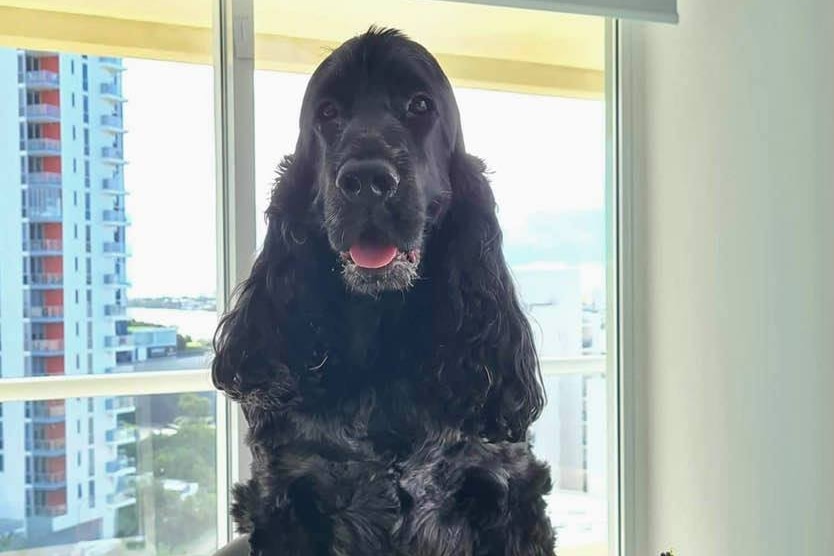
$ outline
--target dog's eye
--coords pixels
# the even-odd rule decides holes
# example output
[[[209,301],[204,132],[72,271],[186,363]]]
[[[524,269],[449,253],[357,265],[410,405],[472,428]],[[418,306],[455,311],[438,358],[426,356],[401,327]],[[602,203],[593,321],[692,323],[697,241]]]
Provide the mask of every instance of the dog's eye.
[[[318,113],[319,117],[323,120],[331,120],[335,118],[339,115],[339,111],[337,106],[332,102],[324,102],[319,108]]]
[[[407,106],[407,110],[410,115],[421,116],[431,111],[433,106],[432,100],[427,96],[423,94],[417,94],[411,98]]]

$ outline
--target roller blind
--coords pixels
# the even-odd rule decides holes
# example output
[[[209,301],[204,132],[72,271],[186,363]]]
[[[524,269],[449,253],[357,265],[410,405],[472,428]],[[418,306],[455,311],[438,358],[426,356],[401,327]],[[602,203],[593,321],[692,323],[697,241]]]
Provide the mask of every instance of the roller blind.
[[[635,19],[671,23],[677,23],[678,19],[677,6],[677,0],[575,0],[571,1],[553,0],[445,0],[450,1],[504,6],[549,11],[555,11],[602,16],[626,19]]]

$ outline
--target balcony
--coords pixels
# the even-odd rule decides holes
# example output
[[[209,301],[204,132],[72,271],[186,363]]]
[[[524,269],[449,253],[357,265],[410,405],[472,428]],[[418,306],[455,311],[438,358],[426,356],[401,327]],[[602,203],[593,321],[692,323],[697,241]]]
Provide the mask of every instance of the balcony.
[[[44,355],[49,356],[62,354],[64,350],[64,343],[63,339],[33,339],[31,340],[24,341],[24,350],[30,352],[34,355]]]
[[[56,123],[60,121],[60,108],[57,106],[49,104],[34,104],[25,106],[25,116],[30,123]]]
[[[107,411],[116,413],[123,412],[130,412],[135,411],[135,400],[133,396],[122,396],[118,397],[105,399],[105,408]]]
[[[62,240],[58,239],[24,239],[22,243],[22,248],[24,252],[33,255],[54,255],[61,254],[62,250]]]
[[[109,131],[116,133],[124,133],[124,128],[123,121],[121,117],[116,115],[101,115],[101,125],[104,130]]]
[[[123,456],[115,460],[110,461],[106,463],[106,472],[109,474],[122,474],[135,473],[136,468],[135,465],[135,458]]]
[[[127,310],[125,306],[117,304],[108,304],[104,306],[104,312],[105,316],[114,317],[123,317],[127,315]]]
[[[63,281],[63,275],[60,273],[37,273],[35,274],[27,274],[23,276],[24,285],[28,285],[37,288],[52,289],[61,288]]]
[[[64,309],[62,305],[54,305],[52,306],[24,306],[23,313],[24,318],[37,322],[59,322],[63,320]]]
[[[113,210],[105,209],[102,214],[102,219],[103,223],[108,224],[112,224],[123,225],[128,223],[128,220],[123,210]]]
[[[123,444],[129,444],[137,441],[137,431],[135,427],[129,426],[125,426],[118,428],[106,431],[106,441],[109,443],[118,445]]]
[[[103,242],[103,250],[105,254],[127,255],[127,250],[125,244],[122,242]]]
[[[61,422],[65,420],[66,412],[66,408],[63,402],[58,403],[52,402],[52,405],[48,405],[47,402],[33,402],[31,417],[33,421],[40,423],[46,423]]]
[[[35,506],[34,511],[35,515],[43,517],[55,517],[63,515],[67,513],[67,504],[54,504],[52,505]]]
[[[63,454],[66,450],[66,443],[65,438],[57,438],[53,439],[34,439],[32,442],[32,450],[33,454],[46,456]]]
[[[102,181],[102,190],[107,193],[120,194],[124,194],[125,192],[124,185],[122,181],[117,179],[109,178],[104,178]]]
[[[25,75],[25,82],[28,89],[33,90],[45,90],[58,89],[60,85],[59,73],[47,70],[36,70],[34,71],[27,71]]]
[[[32,480],[32,484],[35,489],[44,490],[52,490],[66,487],[66,471],[59,471],[57,472],[44,472],[34,473]]]
[[[124,101],[125,99],[122,94],[117,85],[113,83],[102,83],[100,86],[100,94],[105,98],[109,100],[118,101]]]
[[[107,147],[102,147],[101,154],[103,161],[107,163],[114,164],[123,164],[125,163],[122,151],[115,147],[105,146]]]
[[[118,274],[105,274],[103,278],[104,285],[121,287],[124,286],[130,286],[130,283],[125,276]]]
[[[105,346],[108,348],[131,348],[133,345],[133,340],[131,335],[111,335],[105,337]],[[112,315],[108,314],[108,316],[123,316],[127,313],[122,306],[122,314],[118,315]]]
[[[62,182],[60,173],[52,172],[30,172],[25,175],[25,184],[31,187],[32,186],[60,187]]]
[[[60,204],[55,204],[47,206],[39,205],[24,205],[22,209],[22,217],[27,219],[32,222],[62,222],[62,208]]]
[[[25,145],[25,150],[29,156],[60,156],[61,152],[61,141],[57,139],[45,138],[31,138],[26,140]]]
[[[99,62],[102,68],[111,70],[112,71],[123,71],[124,69],[121,58],[113,57],[99,57]]]

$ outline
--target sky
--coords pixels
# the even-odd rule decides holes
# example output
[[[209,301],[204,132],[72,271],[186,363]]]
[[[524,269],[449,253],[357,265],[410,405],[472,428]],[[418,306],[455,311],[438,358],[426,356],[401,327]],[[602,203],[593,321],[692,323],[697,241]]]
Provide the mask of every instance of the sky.
[[[197,295],[212,295],[215,290],[215,179],[212,69],[207,66],[145,60],[126,59],[123,79],[125,123],[129,133],[125,136],[127,208],[133,223],[128,232],[128,243],[132,251],[127,270],[132,283],[130,297]],[[497,201],[509,259],[525,263],[565,259],[586,269],[583,280],[589,288],[601,287],[603,257],[605,141],[603,102],[467,89],[456,89],[468,152],[486,159]],[[260,71],[255,74],[256,218],[259,242],[264,232],[263,218],[276,165],[284,155],[292,152],[298,133],[298,116],[307,75]]]

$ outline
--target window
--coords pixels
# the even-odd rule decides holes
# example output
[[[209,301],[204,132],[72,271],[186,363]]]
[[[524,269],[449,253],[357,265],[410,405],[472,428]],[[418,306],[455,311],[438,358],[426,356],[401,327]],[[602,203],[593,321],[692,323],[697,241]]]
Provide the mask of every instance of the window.
[[[22,208],[48,206],[52,219],[0,218],[0,236],[36,239],[59,249],[31,255],[18,284],[8,260],[23,258],[21,253],[0,252],[0,300],[11,286],[29,316],[23,328],[4,312],[0,317],[0,348],[4,377],[23,379],[14,390],[0,388],[7,416],[0,424],[0,467],[32,448],[65,454],[88,449],[87,476],[62,479],[35,457],[24,457],[26,474],[48,481],[49,490],[24,479],[16,482],[14,514],[26,531],[35,520],[71,522],[115,552],[208,554],[231,535],[227,522],[216,522],[218,506],[226,508],[229,470],[215,465],[214,444],[234,439],[234,417],[212,391],[207,369],[216,316],[237,276],[232,253],[253,251],[256,242],[236,229],[225,229],[228,237],[215,236],[215,225],[228,226],[227,212],[215,210],[214,126],[211,7],[221,0],[191,3],[171,21],[142,20],[141,25],[155,27],[139,59],[124,58],[122,46],[101,44],[105,37],[37,37],[38,52],[0,48],[0,80],[15,80],[19,116],[41,112],[54,121],[19,130]],[[528,310],[540,326],[538,341],[551,404],[534,431],[537,451],[551,462],[559,486],[549,503],[560,532],[560,553],[600,555],[605,552],[607,512],[605,429],[611,410],[605,399],[612,383],[605,361],[609,286],[599,268],[607,246],[598,242],[612,215],[604,213],[604,79],[601,19],[453,3],[369,2],[332,14],[317,13],[316,2],[288,11],[279,3],[254,0],[259,57],[255,60],[257,212],[261,213],[279,156],[292,150],[303,86],[325,49],[377,21],[399,25],[439,55],[456,88],[469,150],[488,159],[507,235],[507,256],[514,268]],[[83,120],[83,189],[75,157],[36,156],[27,151],[26,137],[46,138]],[[87,437],[69,431],[62,441],[52,432],[83,411],[83,400],[45,399],[39,378],[48,377],[50,396],[63,397],[68,374],[83,374],[89,424]],[[541,118],[554,132],[542,140],[534,162],[559,160],[554,176],[524,163],[513,137],[525,133]],[[93,17],[79,7],[72,16],[91,25],[101,17],[115,17],[121,29],[109,36],[131,36],[138,23],[101,5]],[[57,85],[27,86],[25,71],[73,70],[81,63],[80,81],[61,75]],[[535,205],[524,199],[543,174],[565,205],[547,197]],[[29,537],[13,540],[24,556],[40,542],[47,552],[70,536],[55,535],[29,542]],[[28,358],[8,340],[22,335],[48,354]],[[16,431],[14,452],[2,448],[3,423],[12,421]],[[81,115],[55,102],[67,93],[81,96]],[[43,12],[44,29],[63,29],[60,12]],[[62,242],[69,226],[85,225],[84,241]],[[64,256],[84,253],[85,269],[63,268]],[[68,192],[85,191],[84,213],[69,206]],[[86,339],[58,337],[85,321]],[[499,135],[483,121],[498,116],[509,131]],[[155,531],[154,546],[139,547],[140,532]],[[65,364],[80,354],[88,355],[84,371]],[[58,196],[28,196],[28,189],[59,190]],[[229,286],[215,292],[218,268],[226,275]],[[24,418],[23,403],[31,401],[33,418]],[[223,203],[237,204],[221,186]],[[81,308],[77,287],[85,288],[85,306]],[[30,277],[47,283],[28,289]],[[257,213],[258,236],[263,236],[262,218]],[[218,241],[225,258],[215,261]],[[171,91],[189,102],[172,102]],[[78,54],[87,43],[94,55]]]
[[[65,544],[79,538],[101,541],[105,552],[211,554],[218,543],[217,508],[226,498],[217,494],[216,453],[216,394],[207,380],[209,342],[216,326],[216,274],[213,75],[211,66],[80,54],[59,49],[28,51],[0,47],[0,82],[18,86],[16,56],[59,76],[52,83],[22,84],[22,101],[15,95],[3,100],[29,117],[21,130],[18,118],[0,121],[29,142],[0,147],[0,160],[21,158],[24,178],[16,184],[22,202],[14,216],[0,203],[0,235],[20,249],[0,251],[0,299],[22,299],[24,321],[10,311],[0,314],[0,344],[5,365],[3,377],[27,381],[47,376],[50,385],[37,384],[36,399],[24,399],[16,388],[14,401],[3,402],[10,392],[0,384],[0,406],[7,415],[0,423],[0,438],[7,422],[21,433],[14,436],[15,469],[29,468],[29,474],[3,474],[0,510],[0,545],[9,541],[22,555],[72,552]],[[114,383],[137,380],[138,389],[163,384],[165,394],[140,396],[93,395]],[[88,379],[88,399],[60,398],[67,377]],[[59,147],[60,137],[82,140],[84,158],[79,159],[81,145]],[[78,132],[82,117],[69,107],[80,94],[84,124]],[[172,101],[171,91],[190,97],[186,106]],[[155,372],[159,379],[130,379],[133,374]],[[80,62],[82,80],[68,78]],[[84,226],[84,243],[78,240],[78,226]],[[131,133],[130,143],[122,139],[127,128]],[[46,391],[59,399],[41,399]],[[7,524],[15,537],[5,538]],[[145,530],[156,534],[144,539]]]
[[[33,492],[31,516],[53,520],[86,522],[85,516],[94,523],[89,525],[97,540],[114,553],[158,554],[165,546],[166,553],[210,555],[217,543],[215,406],[217,397],[213,391],[176,394],[137,396],[96,397],[96,425],[103,427],[104,435],[84,451],[87,455],[86,472],[82,472],[82,451],[71,458],[79,470],[69,473],[62,465],[74,442],[74,434],[58,435],[49,431],[70,409],[73,400],[59,399],[31,401],[31,432],[13,437],[15,453],[24,454],[24,447],[32,454],[27,459],[27,478],[20,476],[22,505],[26,488]],[[70,553],[71,549],[62,545],[75,540],[46,533],[46,537],[19,538],[21,548],[40,546],[44,553]],[[153,525],[157,536],[145,540],[152,544],[143,551],[134,544]],[[23,414],[23,402],[0,403],[7,414]],[[7,476],[3,479],[5,495],[17,480]],[[85,510],[94,507],[105,513],[87,514]],[[102,524],[96,524],[103,516],[109,518]],[[77,405],[85,407],[92,397]]]

